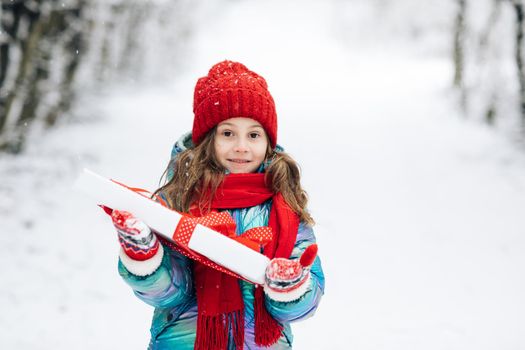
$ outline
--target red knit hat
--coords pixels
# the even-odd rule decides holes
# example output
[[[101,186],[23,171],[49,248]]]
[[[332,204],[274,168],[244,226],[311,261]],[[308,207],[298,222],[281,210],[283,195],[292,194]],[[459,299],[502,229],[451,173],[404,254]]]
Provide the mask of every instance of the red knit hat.
[[[277,127],[277,119],[274,100],[270,94],[265,79],[247,68],[241,63],[226,60],[216,64],[210,69],[208,75],[199,79],[195,87],[193,108],[194,114],[194,121],[192,133],[193,143],[196,145],[202,141],[208,131],[224,120],[236,117],[252,118],[261,124],[269,137],[272,148],[276,147]]]

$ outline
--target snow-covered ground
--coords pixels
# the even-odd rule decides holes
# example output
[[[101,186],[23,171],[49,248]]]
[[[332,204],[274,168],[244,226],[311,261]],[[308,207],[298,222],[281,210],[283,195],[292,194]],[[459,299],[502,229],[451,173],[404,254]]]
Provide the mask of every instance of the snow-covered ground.
[[[42,136],[35,133],[24,156],[0,156],[0,277],[0,349],[145,349],[152,309],[135,298],[116,272],[118,244],[112,226],[100,209],[91,206],[69,187],[83,166],[132,185],[155,190],[168,160],[172,143],[192,126],[192,93],[197,77],[205,75],[211,65],[225,58],[238,60],[265,77],[276,101],[279,117],[279,142],[302,164],[304,185],[311,197],[310,207],[317,222],[316,230],[327,281],[325,296],[315,317],[294,326],[296,349],[458,349],[525,349],[525,225],[521,208],[525,207],[525,156],[491,129],[462,120],[449,99],[450,65],[444,55],[431,55],[416,41],[395,45],[395,39],[370,45],[370,35],[339,36],[331,1],[270,1],[231,1],[207,12],[198,31],[183,74],[171,84],[155,86],[120,86],[103,94],[86,96],[74,112],[75,120]],[[345,28],[360,30],[366,21],[366,6],[357,6]]]

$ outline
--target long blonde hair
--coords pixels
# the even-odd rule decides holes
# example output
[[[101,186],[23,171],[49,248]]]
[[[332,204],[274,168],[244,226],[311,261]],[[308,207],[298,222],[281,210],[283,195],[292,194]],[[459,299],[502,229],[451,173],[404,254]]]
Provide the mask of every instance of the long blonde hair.
[[[207,206],[209,210],[213,196],[223,180],[226,169],[220,164],[216,157],[214,142],[216,133],[216,127],[209,131],[204,139],[195,147],[186,149],[179,154],[174,164],[170,163],[162,176],[168,173],[169,168],[173,167],[173,177],[166,183],[155,191],[153,196],[162,193],[168,202],[169,207],[181,212],[189,212],[190,206],[196,203],[201,210]],[[299,217],[301,221],[312,226],[315,222],[307,210],[308,195],[302,188],[300,182],[300,169],[297,163],[285,152],[275,151],[268,145],[265,161],[268,165],[265,170],[265,181],[274,193],[281,193],[288,204]]]

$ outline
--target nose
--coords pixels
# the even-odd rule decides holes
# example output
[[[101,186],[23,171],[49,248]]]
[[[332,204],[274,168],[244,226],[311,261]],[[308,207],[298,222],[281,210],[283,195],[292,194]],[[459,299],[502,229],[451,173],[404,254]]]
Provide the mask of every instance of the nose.
[[[234,149],[234,151],[240,153],[244,153],[248,151],[248,145],[246,140],[242,138],[237,138],[235,142]]]

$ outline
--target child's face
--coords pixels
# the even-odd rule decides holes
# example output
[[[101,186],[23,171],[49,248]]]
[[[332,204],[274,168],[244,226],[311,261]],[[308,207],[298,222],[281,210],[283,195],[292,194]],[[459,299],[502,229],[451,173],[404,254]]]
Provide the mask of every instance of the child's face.
[[[216,157],[222,166],[229,170],[230,173],[248,173],[255,172],[263,161],[264,161],[268,144],[268,139],[265,131],[261,124],[253,119],[247,118],[231,118],[222,122],[217,126],[214,144]]]

